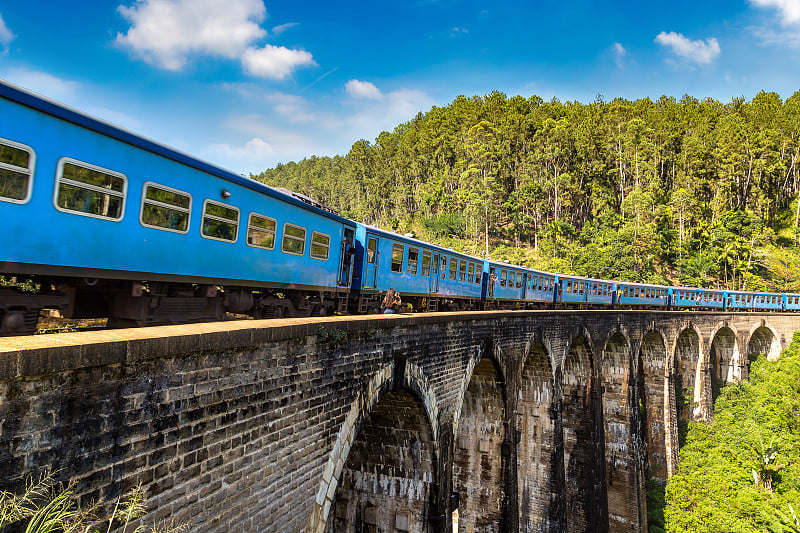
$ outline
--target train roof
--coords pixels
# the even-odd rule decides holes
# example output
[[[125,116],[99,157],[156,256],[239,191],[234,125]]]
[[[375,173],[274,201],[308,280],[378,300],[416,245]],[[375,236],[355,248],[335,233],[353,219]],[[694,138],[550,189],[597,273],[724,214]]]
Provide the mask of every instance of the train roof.
[[[291,194],[287,194],[261,183],[152,140],[33,92],[0,79],[0,96],[39,111],[155,154],[250,189],[349,225],[355,225],[354,221],[341,216],[319,204],[306,201]]]
[[[382,236],[396,240],[403,241],[416,245],[452,255],[456,255],[464,258],[468,258],[473,261],[484,262],[483,258],[470,255],[464,252],[460,252],[434,244],[388,230],[383,229],[367,224],[357,222],[356,224],[363,227],[368,231],[380,234]]]

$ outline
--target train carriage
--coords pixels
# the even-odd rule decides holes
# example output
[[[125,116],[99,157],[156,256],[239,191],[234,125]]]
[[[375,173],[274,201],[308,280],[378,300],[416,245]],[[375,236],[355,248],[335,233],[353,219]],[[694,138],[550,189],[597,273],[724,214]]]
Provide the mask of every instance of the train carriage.
[[[8,84],[0,82],[0,212],[10,246],[4,246],[0,260],[0,273],[18,277],[35,276],[44,286],[59,284],[63,298],[56,305],[77,316],[106,316],[138,324],[220,318],[225,310],[267,316],[335,311],[346,298],[351,279],[342,244],[355,233],[355,223],[329,211],[138,136]],[[30,305],[5,291],[0,306],[4,333],[20,328],[20,318],[37,305],[32,294]]]
[[[725,292],[720,290],[712,289],[691,288],[681,287],[675,287],[671,289],[672,291],[672,305],[676,307],[693,308],[724,308],[726,304]]]
[[[551,304],[555,302],[557,278],[556,274],[533,270],[527,271],[528,279],[528,289],[524,297],[527,302],[538,303],[549,303]]]
[[[753,310],[782,310],[785,308],[786,296],[778,293],[752,293],[753,297]]]
[[[357,246],[359,251],[356,255],[355,272],[352,287],[351,310],[363,313],[378,312],[381,300],[390,287],[401,293],[402,300],[416,310],[476,309],[480,306],[482,290],[483,262],[473,257],[417,240],[409,237],[358,223],[356,235]]]
[[[530,282],[533,272],[525,268],[503,262],[487,260],[484,265],[488,272],[485,300],[488,307],[524,307],[532,297],[530,290]]]
[[[614,301],[616,286],[614,282],[571,276],[558,275],[558,290],[557,301],[564,303],[607,305],[612,305]]]
[[[670,288],[665,286],[624,282],[617,282],[616,302],[620,305],[643,306],[668,306],[670,303]]]

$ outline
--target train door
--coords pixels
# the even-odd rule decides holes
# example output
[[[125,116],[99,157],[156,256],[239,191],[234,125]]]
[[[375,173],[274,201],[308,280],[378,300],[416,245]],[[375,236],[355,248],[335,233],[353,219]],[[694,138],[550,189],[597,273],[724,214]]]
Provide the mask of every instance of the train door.
[[[377,285],[378,261],[378,246],[379,240],[377,236],[367,234],[367,246],[365,252],[366,258],[365,267],[364,288],[375,288]]]
[[[342,286],[349,286],[350,284],[351,269],[355,252],[354,237],[354,230],[345,227],[342,244],[340,272],[338,284]]]
[[[431,273],[429,289],[431,293],[436,293],[439,289],[439,278],[438,274],[439,270],[439,254],[437,253],[433,255],[432,269]]]
[[[525,300],[527,296],[528,290],[529,277],[528,273],[523,273],[522,292],[521,299]]]

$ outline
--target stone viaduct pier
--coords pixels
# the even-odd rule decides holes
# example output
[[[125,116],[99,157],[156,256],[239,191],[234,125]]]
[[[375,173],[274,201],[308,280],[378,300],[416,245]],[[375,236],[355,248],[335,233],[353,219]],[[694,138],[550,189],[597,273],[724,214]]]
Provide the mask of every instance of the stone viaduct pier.
[[[19,491],[27,479],[50,467],[63,479],[76,479],[78,499],[111,501],[137,484],[144,488],[149,508],[148,523],[167,517],[193,524],[194,531],[426,532],[463,531],[499,532],[646,531],[645,478],[665,479],[677,469],[680,421],[711,418],[713,398],[721,383],[747,378],[749,354],[764,353],[776,358],[800,323],[800,317],[791,314],[567,310],[563,311],[508,311],[231,322],[0,339],[0,489]]]

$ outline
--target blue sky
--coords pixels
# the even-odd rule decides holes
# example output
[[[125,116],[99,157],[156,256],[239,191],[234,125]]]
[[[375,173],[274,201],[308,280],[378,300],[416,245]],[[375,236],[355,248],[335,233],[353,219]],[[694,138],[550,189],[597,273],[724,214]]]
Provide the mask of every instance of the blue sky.
[[[74,0],[67,2],[0,0],[0,77],[151,138],[240,173],[258,172],[273,165],[310,156],[344,154],[357,139],[371,139],[435,105],[446,105],[459,95],[483,95],[491,91],[590,102],[600,93],[607,99],[690,95],[727,101],[736,96],[751,98],[761,90],[775,91],[785,98],[800,89],[800,0],[773,0],[645,2],[537,1],[531,2],[428,0],[371,3],[250,0]]]

